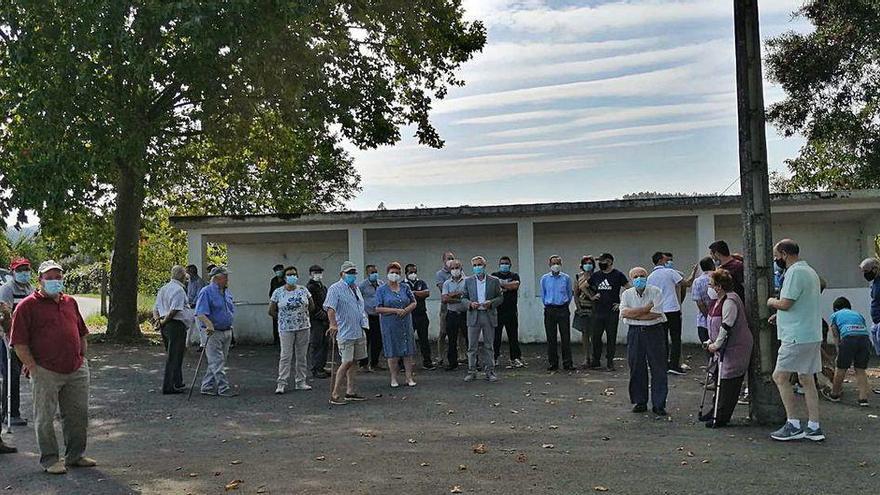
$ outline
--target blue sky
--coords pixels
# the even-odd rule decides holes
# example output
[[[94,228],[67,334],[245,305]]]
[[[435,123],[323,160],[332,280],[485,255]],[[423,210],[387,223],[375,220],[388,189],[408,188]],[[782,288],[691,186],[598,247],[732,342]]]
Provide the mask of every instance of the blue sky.
[[[461,69],[467,86],[453,89],[435,108],[432,119],[447,144],[440,151],[421,146],[409,136],[396,146],[367,151],[353,150],[355,165],[362,176],[363,191],[346,206],[352,209],[374,209],[381,201],[389,208],[497,204],[614,199],[635,191],[714,193],[724,191],[738,176],[732,5],[731,0],[599,0],[563,1],[541,0],[464,0],[468,19],[482,19],[489,32],[485,48]],[[765,39],[787,30],[808,30],[803,21],[791,19],[801,0],[760,0],[762,35]],[[768,149],[771,170],[783,170],[783,160],[795,156],[802,142],[798,138],[784,139],[768,126]],[[783,98],[780,88],[765,85],[765,100],[768,104]],[[727,193],[739,193],[739,184],[734,184]]]

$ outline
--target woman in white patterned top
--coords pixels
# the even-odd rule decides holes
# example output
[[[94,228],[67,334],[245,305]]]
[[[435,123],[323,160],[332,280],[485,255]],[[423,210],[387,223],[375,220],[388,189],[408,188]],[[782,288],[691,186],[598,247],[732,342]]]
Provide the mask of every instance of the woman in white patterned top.
[[[275,394],[284,394],[290,375],[291,358],[295,353],[295,389],[300,390],[310,390],[311,386],[306,382],[307,366],[307,355],[311,325],[309,315],[314,306],[310,293],[305,286],[297,285],[298,279],[298,270],[292,266],[284,269],[285,284],[274,291],[270,297],[269,315],[277,319],[280,343],[279,372]]]

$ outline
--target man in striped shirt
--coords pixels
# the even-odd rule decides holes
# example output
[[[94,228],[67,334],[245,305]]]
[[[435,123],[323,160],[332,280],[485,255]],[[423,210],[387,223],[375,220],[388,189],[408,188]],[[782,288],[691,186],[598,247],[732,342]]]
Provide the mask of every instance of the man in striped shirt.
[[[3,376],[2,399],[2,416],[4,423],[9,415],[12,426],[23,426],[28,422],[20,416],[20,385],[21,363],[16,354],[10,351],[8,336],[3,335],[3,341],[0,345],[0,369]],[[0,303],[5,304],[11,314],[22,300],[34,292],[34,288],[31,284],[31,266],[29,261],[23,258],[19,258],[12,261],[10,268],[12,272],[12,279],[0,286]],[[11,404],[10,410],[7,412],[8,400]],[[11,315],[5,323],[11,324]],[[4,331],[0,329],[0,335]]]
[[[329,324],[328,335],[336,337],[341,361],[333,386],[330,403],[336,405],[345,405],[349,401],[362,401],[366,398],[356,393],[354,385],[355,370],[354,363],[367,357],[366,337],[363,329],[368,326],[364,303],[364,298],[357,284],[357,266],[350,261],[345,261],[340,268],[340,279],[328,288],[323,307],[327,313]],[[344,379],[346,383],[346,392],[343,397],[339,393]]]

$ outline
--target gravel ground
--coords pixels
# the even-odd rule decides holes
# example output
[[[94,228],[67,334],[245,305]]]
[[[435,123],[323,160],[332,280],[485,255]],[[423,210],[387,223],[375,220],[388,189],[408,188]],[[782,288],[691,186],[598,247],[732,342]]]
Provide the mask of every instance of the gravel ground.
[[[159,392],[163,359],[161,347],[125,347],[97,344],[90,347],[92,372],[91,428],[88,454],[100,462],[99,468],[74,470],[66,476],[52,477],[39,470],[32,427],[20,428],[3,439],[19,447],[21,453],[0,458],[0,491],[25,494],[222,493],[238,479],[236,493],[356,494],[533,493],[579,494],[603,491],[625,494],[723,494],[870,493],[880,480],[877,446],[880,430],[880,395],[868,409],[855,407],[852,391],[841,404],[822,403],[823,427],[830,439],[823,443],[778,444],[768,439],[769,428],[748,426],[743,405],[736,412],[737,427],[711,431],[694,421],[700,398],[700,356],[690,360],[695,370],[683,377],[670,377],[669,420],[629,412],[625,361],[618,360],[618,372],[545,373],[542,346],[525,346],[527,369],[501,370],[499,383],[462,383],[463,372],[419,371],[417,388],[390,389],[385,373],[359,374],[360,389],[369,401],[329,408],[327,380],[316,380],[312,391],[273,396],[277,351],[269,347],[234,348],[228,373],[241,392],[238,398],[203,397],[196,393],[188,404],[183,396],[163,396]],[[188,352],[185,374],[190,378],[198,355]],[[23,409],[30,411],[30,385],[23,385]],[[880,386],[876,374],[871,384]]]

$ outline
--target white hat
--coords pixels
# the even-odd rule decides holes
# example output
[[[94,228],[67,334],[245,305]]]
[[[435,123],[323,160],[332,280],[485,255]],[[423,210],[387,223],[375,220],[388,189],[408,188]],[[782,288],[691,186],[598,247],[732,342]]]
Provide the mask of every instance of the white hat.
[[[38,273],[41,275],[51,270],[55,269],[63,271],[62,266],[53,260],[47,260],[43,262],[39,265]]]

